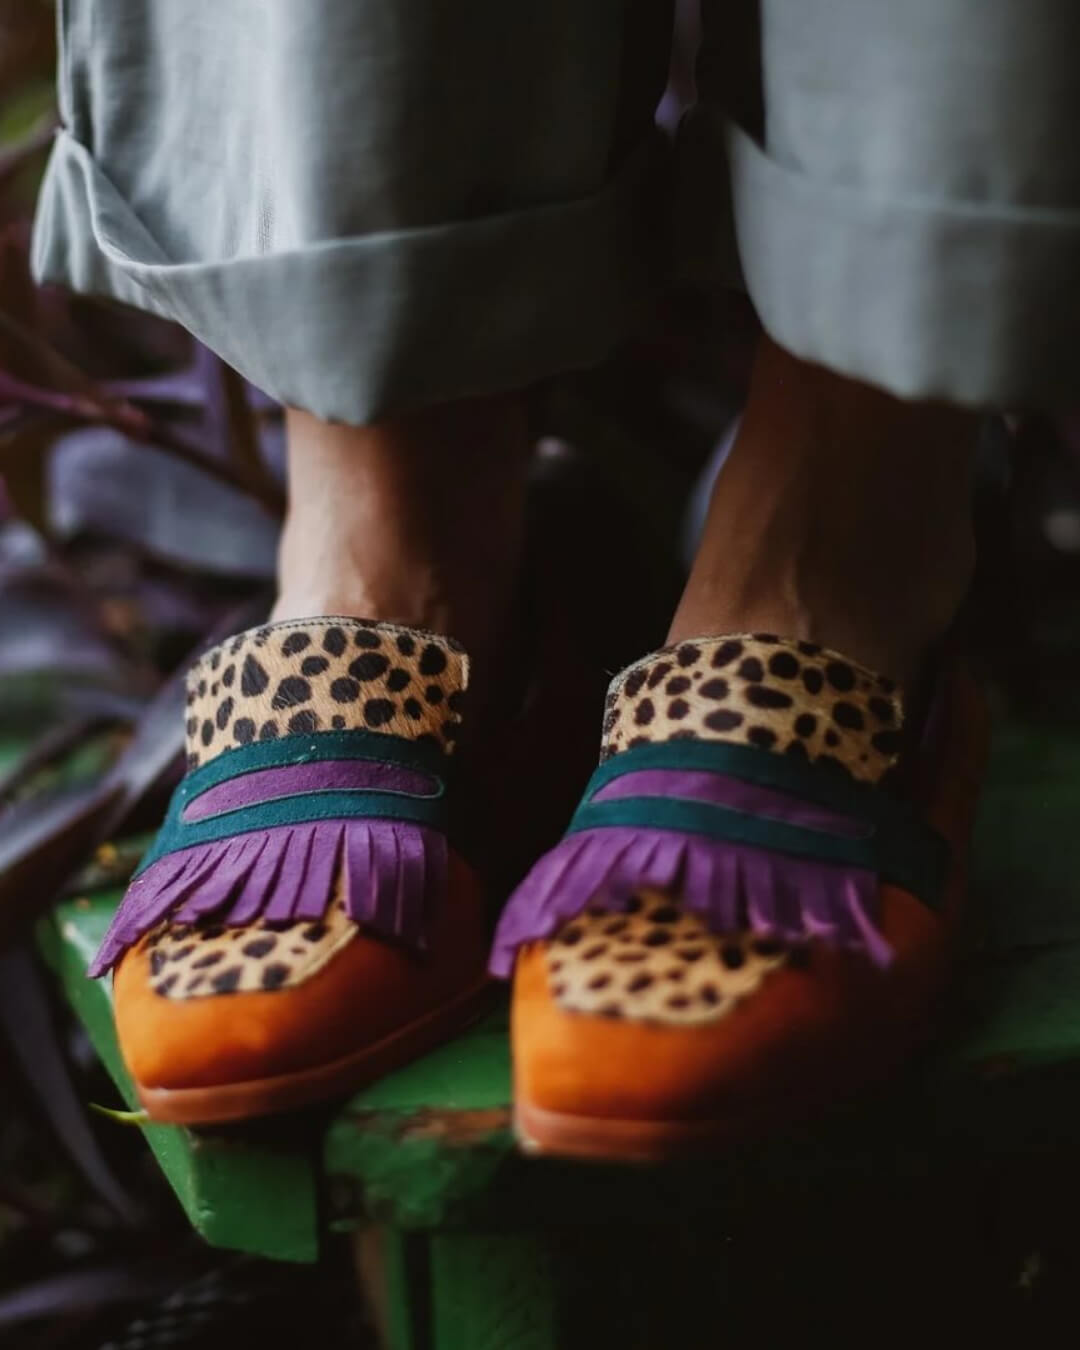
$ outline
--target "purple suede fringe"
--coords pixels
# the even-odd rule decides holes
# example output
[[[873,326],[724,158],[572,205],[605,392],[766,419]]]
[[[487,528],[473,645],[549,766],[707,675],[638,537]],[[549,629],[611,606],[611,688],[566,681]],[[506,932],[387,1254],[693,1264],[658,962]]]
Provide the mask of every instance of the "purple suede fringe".
[[[755,847],[672,830],[606,826],[569,834],[536,864],[509,901],[497,929],[490,968],[494,976],[509,977],[517,949],[527,942],[547,939],[589,907],[623,910],[634,892],[643,887],[670,892],[718,933],[747,930],[793,942],[816,940],[865,952],[880,967],[891,962],[891,950],[877,926],[879,880],[873,872],[789,856]],[[595,796],[597,801],[629,796],[672,796],[706,801],[840,835],[859,834],[857,823],[824,808],[718,774],[664,770],[632,773],[615,780]]]
[[[523,944],[552,937],[562,926],[592,906],[618,911],[625,908],[633,893],[644,886],[674,893],[686,909],[700,915],[716,933],[748,930],[794,942],[813,939],[865,951],[878,966],[888,965],[892,952],[875,923],[879,882],[874,873],[783,855],[753,847],[673,831],[606,826],[569,835],[537,863],[509,901],[498,926],[490,966],[491,973],[505,979],[511,974],[517,949]]]
[[[165,919],[181,924],[204,921],[233,926],[247,925],[259,919],[277,923],[320,920],[332,899],[341,873],[348,917],[383,936],[422,948],[429,898],[445,894],[448,846],[442,833],[423,825],[383,819],[353,819],[280,826],[195,846],[162,857],[132,882],[88,971],[93,978],[107,973],[130,946]]]

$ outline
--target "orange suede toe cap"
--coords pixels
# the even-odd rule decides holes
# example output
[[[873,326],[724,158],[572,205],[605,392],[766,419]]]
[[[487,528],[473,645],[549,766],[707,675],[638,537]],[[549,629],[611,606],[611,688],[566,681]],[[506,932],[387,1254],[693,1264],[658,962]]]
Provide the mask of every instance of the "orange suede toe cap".
[[[892,890],[882,900],[897,957],[891,969],[881,972],[863,956],[812,944],[802,962],[772,970],[758,989],[715,1020],[689,1026],[590,1015],[564,1009],[553,995],[542,943],[523,949],[517,964],[512,1015],[516,1093],[521,1099],[542,1110],[582,1117],[630,1120],[712,1120],[755,1118],[828,1099],[874,1072],[874,1068],[917,1034],[916,1022],[942,980],[945,964],[938,922],[915,899]]]
[[[431,924],[427,951],[418,954],[361,932],[314,974],[296,986],[268,992],[223,993],[180,999],[161,996],[151,985],[150,954],[143,945],[129,951],[116,970],[114,981],[115,1017],[120,1048],[129,1072],[140,1087],[174,1090],[209,1087],[291,1074],[331,1062],[379,1042],[483,980],[486,945],[483,898],[476,876],[461,860],[451,856],[448,897]]]

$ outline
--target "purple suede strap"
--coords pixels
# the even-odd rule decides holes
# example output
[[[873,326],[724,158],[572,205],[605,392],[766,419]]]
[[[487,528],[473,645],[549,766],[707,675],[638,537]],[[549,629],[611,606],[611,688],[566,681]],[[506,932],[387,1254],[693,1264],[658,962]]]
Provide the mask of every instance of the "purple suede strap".
[[[738,811],[839,835],[857,837],[866,832],[866,827],[849,817],[774,789],[743,782],[730,776],[706,771],[653,769],[631,772],[608,783],[591,798],[597,802],[635,797],[672,797],[706,802]]]
[[[430,776],[404,766],[370,760],[325,760],[256,770],[222,782],[204,792],[187,804],[182,814],[184,821],[200,820],[266,801],[329,790],[374,790],[416,797],[431,797],[439,788]]]

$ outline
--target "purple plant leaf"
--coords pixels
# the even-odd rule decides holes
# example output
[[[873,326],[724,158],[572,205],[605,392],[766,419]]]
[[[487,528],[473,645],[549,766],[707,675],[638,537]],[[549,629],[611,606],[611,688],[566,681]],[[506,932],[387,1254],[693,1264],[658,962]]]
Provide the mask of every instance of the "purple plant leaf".
[[[28,797],[0,810],[0,950],[14,939],[34,919],[48,908],[71,874],[159,784],[167,782],[178,770],[182,741],[183,673],[179,672],[167,682],[141,718],[135,735],[106,774],[87,785]]]
[[[225,576],[263,580],[274,574],[279,523],[251,497],[203,474],[200,470],[149,444],[139,444],[109,427],[90,427],[70,433],[56,442],[48,465],[47,496],[50,527],[61,540],[85,533],[120,540],[137,547],[144,555],[175,565]]]
[[[111,396],[47,344],[0,309],[0,334],[12,339],[33,354],[51,374],[53,378],[64,386],[63,391],[30,383],[0,369],[0,407],[30,408],[50,412],[74,420],[111,427],[142,443],[148,443],[168,451],[170,455],[198,468],[203,473],[247,492],[276,515],[284,507],[281,486],[259,466],[254,467],[234,458],[226,459],[209,455],[166,421],[154,418],[129,401]]]
[[[205,389],[204,430],[208,452],[223,461],[234,465],[246,479],[265,484],[269,493],[280,492],[283,481],[279,466],[269,462],[260,432],[259,419],[250,397],[252,386],[207,347],[197,344],[195,366],[202,376]]]
[[[0,369],[0,407],[22,408],[27,407],[50,411],[70,418],[95,420],[102,414],[100,405],[83,393],[64,392],[32,385]]]
[[[191,662],[185,662],[158,692],[138,721],[134,736],[104,781],[104,787],[119,786],[120,794],[100,842],[118,832],[142,800],[156,787],[182,772],[183,729],[187,669]],[[231,609],[199,645],[204,650],[264,619],[270,607],[270,594],[268,590]]]
[[[228,376],[224,362],[210,349],[200,343],[196,343],[194,366],[203,389],[203,409],[207,451],[223,460],[229,457],[232,434],[232,416],[226,380]]]
[[[24,799],[0,811],[0,951],[40,914],[46,910],[68,876],[105,836],[109,821],[115,817],[123,802],[123,784],[98,781],[88,786]]]
[[[200,366],[197,362],[161,375],[103,381],[102,388],[112,395],[139,404],[160,404],[183,408],[201,410],[204,406],[206,393]],[[268,395],[249,382],[245,381],[247,398],[254,412],[264,414],[274,412],[280,405]]]
[[[176,1273],[167,1262],[143,1268],[118,1263],[96,1266],[52,1276],[24,1286],[0,1298],[0,1329],[13,1327],[40,1319],[59,1319],[120,1304],[140,1302],[168,1292],[176,1283]]]
[[[132,812],[158,788],[163,788],[179,775],[183,738],[184,674],[181,670],[166,683],[142,716],[130,742],[105,776],[86,786],[25,798],[0,811],[0,950],[31,921],[47,909],[68,878],[98,845],[118,831]]]
[[[198,414],[201,418],[214,396],[207,386],[210,369],[214,370],[213,378],[220,383],[218,372],[224,364],[205,348],[197,347],[198,352],[205,353],[190,364],[167,374],[134,379],[110,381],[102,385],[109,393],[138,405],[159,406],[189,415]],[[256,421],[261,464],[276,484],[284,484],[284,427],[279,404],[251,383],[234,376]],[[216,416],[220,424],[207,437],[207,453],[226,459],[228,447],[225,399],[219,394]]]
[[[259,433],[261,457],[268,472],[276,483],[284,485],[286,481],[286,449],[285,426],[282,418],[266,418],[261,422]]]
[[[52,674],[62,677],[90,678],[130,690],[145,682],[132,662],[107,635],[97,617],[96,600],[70,571],[48,555],[43,542],[30,528],[15,520],[0,525],[0,631],[5,636],[0,646],[0,677]]]
[[[145,709],[147,702],[146,696],[86,682],[69,682],[57,689],[57,716],[70,719],[83,719],[133,725]]]
[[[133,594],[139,611],[148,625],[157,632],[180,632],[201,635],[215,625],[234,601],[231,596],[222,594],[219,588],[196,584],[187,576],[157,572],[138,576]]]
[[[88,787],[21,801],[0,813],[0,948],[49,905],[67,880],[98,845],[117,834],[147,800],[171,784],[181,771],[186,664],[165,683],[140,717],[133,737],[109,771]],[[259,621],[268,611],[268,596],[261,596],[234,609],[205,640],[207,647]]]
[[[102,381],[102,388],[111,396],[138,404],[159,404],[174,408],[200,409],[203,403],[204,392],[197,368],[193,364],[162,374],[133,378]]]
[[[0,955],[0,1027],[6,1035],[11,1053],[20,1067],[28,1089],[34,1095],[66,1153],[101,1200],[128,1225],[136,1228],[144,1218],[142,1208],[117,1180],[101,1152],[88,1122],[86,1110],[73,1082],[47,998],[41,974],[27,950],[19,949]]]

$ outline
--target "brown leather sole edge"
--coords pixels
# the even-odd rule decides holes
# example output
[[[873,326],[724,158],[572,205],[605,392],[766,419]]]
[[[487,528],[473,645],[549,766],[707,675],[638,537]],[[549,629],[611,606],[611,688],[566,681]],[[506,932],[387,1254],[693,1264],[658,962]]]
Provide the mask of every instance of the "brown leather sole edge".
[[[584,1117],[546,1110],[520,1099],[515,1102],[513,1125],[519,1147],[525,1154],[622,1163],[652,1163],[712,1156],[754,1126],[745,1119],[732,1117],[721,1120],[680,1121],[658,1121]]]
[[[135,1081],[137,1098],[154,1123],[185,1125],[219,1124],[284,1113],[357,1091],[445,1042],[477,1020],[492,1002],[495,987],[492,981],[486,980],[378,1042],[339,1059],[285,1075],[212,1086],[176,1089],[147,1086]]]
[[[631,1164],[656,1164],[719,1158],[731,1148],[777,1128],[776,1112],[763,1106],[741,1111],[732,1110],[722,1118],[670,1119],[591,1117],[555,1111],[530,1104],[520,1092],[514,1103],[513,1130],[520,1151],[527,1156]],[[893,1046],[891,1054],[853,1074],[845,1086],[849,1094],[865,1093],[878,1084],[886,1084],[891,1070],[932,1034],[930,1021]],[[828,1113],[835,1099],[831,1091],[805,1094],[797,1104],[791,1102],[783,1122],[784,1128],[797,1128],[817,1122]]]

